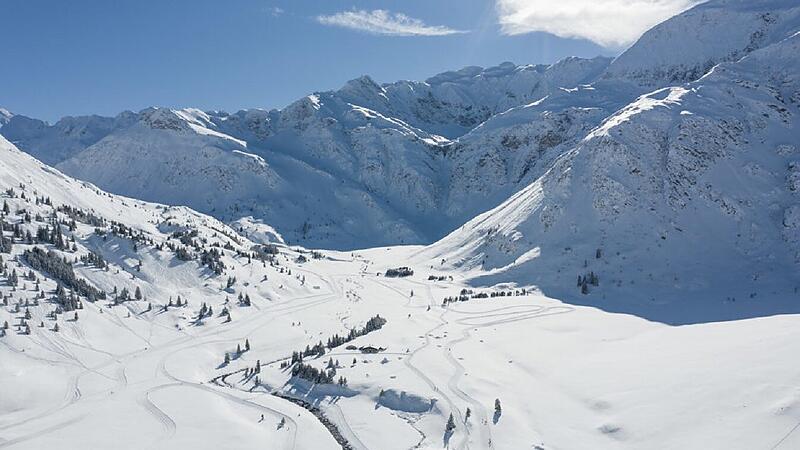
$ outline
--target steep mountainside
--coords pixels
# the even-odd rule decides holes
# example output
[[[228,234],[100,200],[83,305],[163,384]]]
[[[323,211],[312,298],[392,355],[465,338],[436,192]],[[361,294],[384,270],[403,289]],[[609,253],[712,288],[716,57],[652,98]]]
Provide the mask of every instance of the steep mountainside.
[[[755,51],[738,62],[721,64],[700,80],[678,87],[664,88],[642,96],[607,119],[580,142],[561,154],[533,183],[496,208],[480,215],[422,253],[425,257],[447,265],[484,271],[482,282],[535,282],[547,292],[566,298],[591,298],[592,302],[623,298],[633,301],[630,306],[608,305],[612,308],[626,308],[700,296],[716,302],[748,302],[767,308],[770,302],[796,296],[800,281],[800,238],[797,172],[800,155],[796,140],[800,122],[800,33]]]
[[[704,3],[654,27],[643,35],[635,44],[612,63],[605,74],[605,78],[617,78],[629,80],[647,88],[654,88],[696,80],[717,64],[737,60],[757,49],[786,38],[797,30],[800,19],[800,6],[796,2],[785,0],[716,0]]]

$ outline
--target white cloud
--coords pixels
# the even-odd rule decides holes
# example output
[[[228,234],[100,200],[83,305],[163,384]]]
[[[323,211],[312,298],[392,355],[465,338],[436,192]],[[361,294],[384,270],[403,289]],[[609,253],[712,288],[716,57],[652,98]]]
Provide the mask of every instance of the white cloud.
[[[502,32],[509,35],[513,35],[539,31],[547,32],[562,37],[587,39],[607,47],[621,47],[634,42],[645,31],[664,20],[702,1],[700,0],[495,0]]]
[[[375,10],[371,11],[361,10],[355,10],[341,12],[330,15],[317,17],[317,21],[326,25],[337,26],[375,34],[399,36],[441,36],[466,32],[439,25],[435,26],[425,24],[421,20],[413,18],[401,13],[394,13],[384,10]]]
[[[270,13],[275,17],[282,15],[285,11],[281,8],[276,6],[277,7],[273,7],[270,9]]]

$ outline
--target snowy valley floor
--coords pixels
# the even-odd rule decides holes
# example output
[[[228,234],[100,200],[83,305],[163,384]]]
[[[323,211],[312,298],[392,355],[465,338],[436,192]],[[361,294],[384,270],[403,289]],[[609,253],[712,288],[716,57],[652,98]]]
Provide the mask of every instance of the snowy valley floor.
[[[460,448],[531,449],[800,449],[800,315],[785,315],[676,327],[593,308],[566,304],[538,293],[455,302],[442,308],[442,298],[459,293],[465,280],[428,281],[428,275],[451,275],[419,266],[411,278],[387,278],[378,274],[411,258],[414,246],[349,253],[326,252],[326,259],[312,259],[293,270],[306,278],[303,290],[274,302],[255,297],[251,308],[236,308],[229,323],[213,318],[200,327],[191,323],[189,310],[159,314],[130,304],[86,303],[79,322],[63,321],[59,333],[36,330],[29,337],[10,331],[0,342],[0,448],[235,449],[333,449],[341,447],[313,413],[271,392],[303,398],[319,407],[354,449]],[[339,346],[317,359],[308,356],[305,362],[323,369],[331,358],[349,386],[307,386],[280,367],[294,351],[360,327],[377,314],[386,319],[386,325],[347,344],[385,349],[373,355]],[[445,423],[451,412],[457,428],[446,436]],[[258,386],[249,371],[258,360],[261,364]],[[251,350],[234,353],[248,339]],[[234,355],[229,364],[222,363],[226,351]],[[495,412],[495,398],[501,401],[501,414]],[[223,303],[210,305],[221,311]]]

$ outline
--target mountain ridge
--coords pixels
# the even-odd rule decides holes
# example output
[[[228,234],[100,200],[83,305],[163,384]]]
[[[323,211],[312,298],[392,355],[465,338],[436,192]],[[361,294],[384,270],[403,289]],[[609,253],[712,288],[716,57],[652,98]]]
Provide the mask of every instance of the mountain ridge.
[[[350,81],[338,90],[312,93],[280,110],[248,110],[231,113],[185,109],[149,108],[137,113],[124,112],[114,118],[65,118],[52,126],[19,116],[13,116],[1,131],[21,148],[79,178],[91,180],[109,191],[192,207],[230,222],[248,216],[271,225],[289,242],[302,242],[311,246],[343,249],[403,243],[430,243],[533,182],[559,156],[581,140],[604,119],[649,91],[702,76],[718,62],[731,61],[778,40],[800,22],[800,8],[785,0],[748,3],[717,0],[700,5],[657,25],[617,58],[566,58],[552,65],[515,65],[507,62],[490,68],[469,67],[436,75],[424,81],[401,81],[379,84],[366,75]],[[200,192],[189,182],[162,174],[157,178],[158,167],[181,167],[189,178],[211,177]],[[669,45],[681,45],[687,39],[699,40],[691,52],[669,52]],[[738,26],[728,29],[722,46],[714,39],[732,16]],[[143,120],[154,131],[150,137],[140,124]]]

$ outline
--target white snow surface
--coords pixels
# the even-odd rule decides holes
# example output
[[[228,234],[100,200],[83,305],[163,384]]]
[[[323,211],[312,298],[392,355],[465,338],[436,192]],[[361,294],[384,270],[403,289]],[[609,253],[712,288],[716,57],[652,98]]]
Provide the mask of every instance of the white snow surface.
[[[672,321],[669,315],[677,312],[670,300],[685,302],[702,316],[707,303],[694,304],[694,298],[716,297],[715,301],[739,302],[744,291],[749,305],[741,308],[761,307],[795,311],[797,288],[800,284],[796,185],[797,154],[792,144],[797,138],[800,97],[800,33],[759,50],[734,63],[723,63],[701,79],[683,86],[660,89],[642,96],[608,118],[573,147],[559,155],[535,181],[496,208],[483,213],[422,252],[423,260],[442,260],[449,267],[481,272],[476,283],[523,282],[537,283],[546,293],[562,298],[583,297],[575,287],[577,277],[593,272],[606,281],[589,296],[601,301],[624,297],[630,304],[611,304],[607,307],[652,316],[657,320]],[[735,317],[739,305],[728,309]]]
[[[333,92],[314,93],[279,111],[211,112],[157,108],[117,116],[65,118],[53,125],[9,113],[0,138],[0,193],[3,245],[0,278],[0,346],[0,448],[209,448],[336,449],[344,439],[352,449],[800,449],[800,360],[796,357],[800,330],[800,31],[797,2],[713,0],[681,14],[654,28],[615,61],[570,59],[554,65],[468,68],[416,82],[379,84],[364,76]],[[82,309],[58,312],[58,288],[65,266],[106,298],[78,297]],[[347,379],[346,386],[292,377],[292,353],[319,343],[323,354],[306,354],[303,363]],[[31,269],[27,253],[37,247],[62,258],[59,273]],[[325,347],[328,338],[358,329],[379,314],[387,323],[340,346]],[[68,245],[59,249],[38,235],[57,226]],[[414,275],[393,279],[385,271],[409,265]],[[107,269],[86,261],[89,254],[103,256]],[[290,399],[305,401],[324,421]],[[214,310],[200,318],[201,304]],[[456,428],[445,432],[451,414]]]
[[[11,253],[1,255],[8,271],[1,279],[0,292],[9,305],[0,307],[0,321],[11,324],[0,341],[0,448],[25,449],[50,448],[243,448],[340,449],[329,431],[308,411],[270,392],[303,399],[317,406],[355,449],[449,448],[599,448],[606,449],[675,448],[767,448],[790,449],[800,445],[796,345],[800,331],[800,314],[773,314],[756,306],[758,300],[739,299],[740,304],[717,302],[713,309],[739,308],[751,315],[733,320],[697,320],[678,326],[639,315],[607,312],[605,299],[590,307],[547,297],[533,285],[507,284],[472,288],[484,293],[513,292],[520,295],[472,299],[441,306],[443,297],[457,295],[474,281],[472,274],[421,258],[423,247],[390,247],[354,252],[323,251],[315,259],[303,249],[281,246],[272,265],[242,256],[254,245],[243,234],[210,217],[190,211],[116,196],[68,177],[22,153],[0,137],[0,183],[10,212],[3,220],[28,231],[47,224],[56,206],[71,205],[145,234],[135,247],[130,239],[109,233],[102,239],[90,224],[59,225],[75,250],[56,251],[51,244],[15,241]],[[83,301],[77,322],[71,311],[52,317],[55,282],[48,273],[36,271],[32,282],[23,252],[35,246],[54,250],[71,261],[92,251],[109,261],[108,271],[75,262],[76,274],[109,293],[107,300]],[[384,326],[347,344],[382,348],[378,354],[367,354],[341,346],[304,362],[321,369],[332,359],[348,387],[308,383],[292,376],[281,365],[292,352],[360,326],[378,313],[388,321]],[[194,261],[181,261],[161,243],[177,244],[175,231],[194,232],[195,246],[223,249],[224,274],[216,275]],[[144,299],[112,302],[113,287],[142,290]],[[380,276],[387,268],[413,263],[414,276],[399,279]],[[202,302],[212,307],[215,313],[198,322],[197,314]],[[261,361],[258,385],[243,370],[254,368]],[[17,331],[27,309],[31,334]],[[241,293],[252,297],[252,307],[241,306],[235,299]],[[190,305],[161,309],[180,295]],[[451,434],[443,432],[450,413],[457,427]],[[17,287],[8,284],[10,270],[20,275]],[[500,399],[502,411],[495,415],[494,400]],[[234,356],[228,364],[222,362],[225,351]],[[251,350],[235,353],[248,340]],[[219,315],[227,306],[231,322]],[[70,223],[62,208],[57,219]]]

